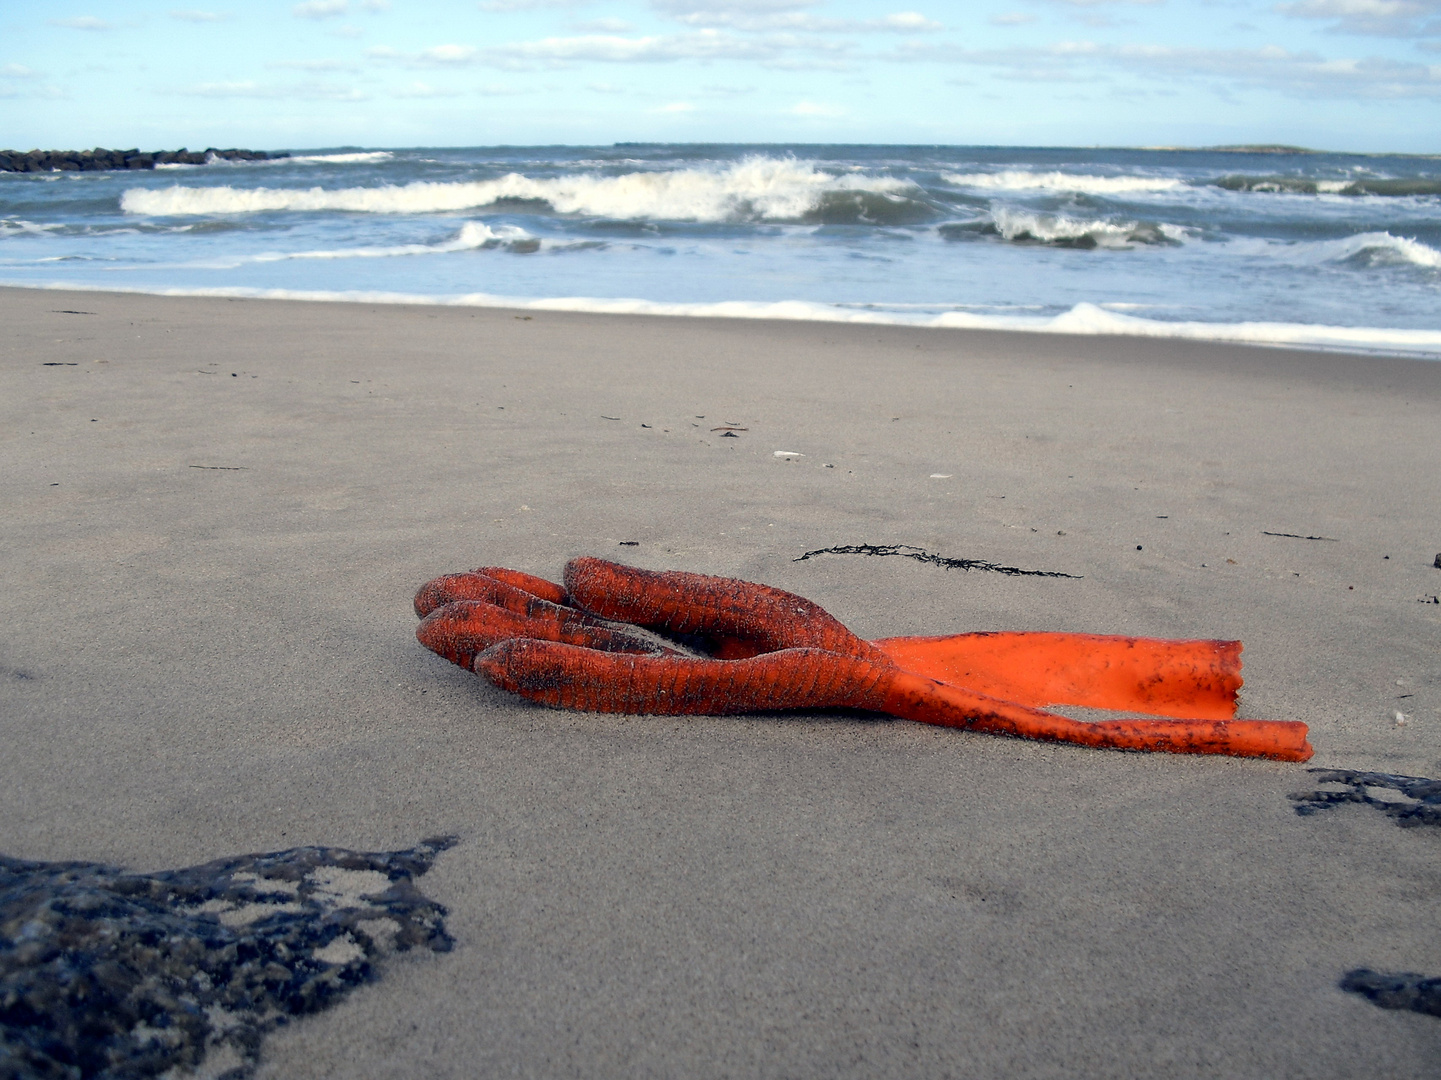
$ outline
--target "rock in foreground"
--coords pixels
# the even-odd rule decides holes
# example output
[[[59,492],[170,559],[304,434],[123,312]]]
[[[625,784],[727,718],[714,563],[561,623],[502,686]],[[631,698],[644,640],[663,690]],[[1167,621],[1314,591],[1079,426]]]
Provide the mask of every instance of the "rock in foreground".
[[[293,1017],[323,1010],[354,988],[377,977],[376,964],[388,954],[418,946],[446,952],[452,944],[442,922],[446,910],[420,894],[413,882],[452,841],[440,837],[403,852],[365,853],[317,847],[222,859],[201,866],[152,874],[133,874],[99,864],[31,862],[0,856],[0,1077],[143,1077],[200,1069],[210,1076],[242,1077],[254,1066],[263,1034]]]

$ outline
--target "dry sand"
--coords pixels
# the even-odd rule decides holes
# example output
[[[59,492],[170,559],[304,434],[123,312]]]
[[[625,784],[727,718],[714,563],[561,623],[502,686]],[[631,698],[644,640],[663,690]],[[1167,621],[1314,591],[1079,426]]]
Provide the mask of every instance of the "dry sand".
[[[1320,765],[1441,776],[1441,605],[1417,602],[1441,592],[1441,363],[1196,344],[870,327],[2,290],[0,851],[19,858],[98,860],[148,870],[309,843],[396,850],[439,832],[461,837],[420,886],[449,907],[455,952],[413,954],[336,1007],[268,1039],[261,1077],[1417,1077],[1441,1075],[1441,1019],[1379,1008],[1336,987],[1351,967],[1441,973],[1441,829],[1403,829],[1366,805],[1299,818],[1286,795],[1313,785],[1297,764],[1109,753],[1015,741],[853,715],[664,720],[558,713],[510,698],[416,646],[409,597],[428,576],[489,562],[552,576],[580,553],[762,580],[813,598],[865,636],[1015,627],[1245,640],[1244,715],[1307,721]],[[954,572],[900,558],[796,557],[816,547],[882,542],[1080,576],[1078,581]]]

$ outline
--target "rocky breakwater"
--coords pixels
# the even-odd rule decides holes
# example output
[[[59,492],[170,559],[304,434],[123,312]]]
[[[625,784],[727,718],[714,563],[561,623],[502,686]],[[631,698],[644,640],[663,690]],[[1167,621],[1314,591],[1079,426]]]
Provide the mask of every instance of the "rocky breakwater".
[[[0,171],[15,172],[132,170],[154,169],[158,165],[202,165],[220,161],[258,161],[289,157],[287,153],[271,153],[250,150],[209,148],[203,151],[186,150],[142,152],[137,149],[118,150],[96,149],[79,151],[33,150],[26,152],[0,150]]]

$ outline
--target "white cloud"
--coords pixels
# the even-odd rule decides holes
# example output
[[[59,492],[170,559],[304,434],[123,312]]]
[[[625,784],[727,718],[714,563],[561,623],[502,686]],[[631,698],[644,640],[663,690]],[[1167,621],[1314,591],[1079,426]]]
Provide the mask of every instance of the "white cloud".
[[[1285,15],[1297,18],[1336,20],[1329,29],[1334,32],[1361,35],[1398,37],[1441,36],[1441,0],[1299,0],[1299,2],[1278,4],[1275,9]]]
[[[393,91],[393,96],[401,98],[435,98],[460,96],[461,91],[450,88],[436,87],[418,80],[406,86]]]
[[[473,45],[443,44],[423,50],[416,58],[421,64],[454,65],[466,64],[472,61],[476,55],[477,50]]]
[[[844,110],[834,106],[806,101],[802,101],[793,106],[789,111],[794,115],[806,117],[823,117],[832,118],[844,115]]]
[[[1023,81],[1081,81],[1108,78],[1118,73],[1172,82],[1184,79],[1209,81],[1219,89],[1239,87],[1268,89],[1302,98],[1353,98],[1376,99],[1441,98],[1441,66],[1393,60],[1379,57],[1326,59],[1313,52],[1292,52],[1273,45],[1254,49],[1212,49],[1139,44],[1117,46],[1079,40],[1035,48],[980,50],[958,46],[912,42],[901,45],[889,57],[910,64],[922,59],[988,67],[996,71],[998,77]]]
[[[1123,6],[1153,6],[1164,0],[1045,0],[1043,1],[1072,10],[1071,18],[1075,21],[1091,27],[1110,27],[1118,25],[1117,21],[1109,12],[1101,9]]]
[[[990,24],[998,26],[1013,26],[1034,23],[1038,17],[1030,13],[1010,12],[992,16],[987,20]]]
[[[377,13],[389,10],[391,6],[390,0],[362,0],[360,6],[362,10],[372,13]]]
[[[897,12],[879,18],[857,19],[823,17],[796,10],[797,4],[776,5],[781,10],[761,9],[747,5],[732,4],[727,6],[711,5],[705,7],[677,6],[667,12],[672,19],[688,26],[712,28],[724,28],[747,32],[785,31],[807,33],[854,33],[883,32],[910,33],[937,31],[943,28],[941,24],[917,12]]]
[[[114,29],[115,25],[98,17],[87,15],[52,19],[46,20],[52,25],[74,29],[93,31],[106,31]]]
[[[0,98],[9,99],[25,98],[51,100],[60,100],[69,98],[69,92],[63,88],[50,84],[18,86],[10,83],[0,82]]]
[[[202,10],[172,10],[167,13],[172,19],[197,23],[213,23],[226,21],[232,17],[229,13],[220,13]]]
[[[366,96],[355,88],[312,82],[287,85],[264,84],[248,81],[214,82],[198,84],[177,91],[180,95],[210,98],[238,98],[283,99],[313,101],[353,102],[368,100]]]
[[[478,62],[480,51],[473,45],[448,43],[430,47],[417,53],[407,53],[389,46],[376,46],[365,51],[369,59],[385,62],[398,62],[414,67],[459,67]]]
[[[586,88],[596,93],[609,94],[622,94],[626,92],[624,88],[611,83],[602,82],[588,83]]]
[[[313,60],[290,60],[269,62],[265,66],[270,69],[286,69],[301,70],[310,72],[351,71],[358,70],[358,65],[348,62],[331,59],[315,59]]]
[[[479,95],[491,97],[515,96],[532,92],[526,89],[504,84],[492,83],[477,87],[475,91]]]
[[[628,33],[635,29],[633,24],[621,19],[608,17],[585,21],[576,25],[576,29],[586,32],[613,33]]]
[[[627,37],[612,35],[587,35],[571,37],[556,37],[491,47],[479,51],[479,59],[503,66],[514,67],[537,63],[562,65],[580,62],[641,63],[729,59],[754,61],[774,66],[786,65],[815,66],[788,55],[797,51],[842,56],[850,47],[842,43],[790,35],[772,35],[741,38],[711,28],[686,34]]]
[[[550,8],[569,8],[581,6],[590,0],[482,0],[477,5],[480,10],[493,13],[503,13]]]
[[[292,8],[293,15],[301,18],[320,19],[343,16],[348,12],[348,0],[306,0],[296,4]]]
[[[885,28],[900,32],[930,32],[940,30],[944,28],[941,23],[932,20],[917,12],[900,12],[885,16],[878,21]]]
[[[42,73],[25,65],[13,63],[0,64],[0,79],[22,81],[19,85],[6,81],[0,81],[0,98],[63,99],[69,96],[65,90],[52,84],[43,84],[36,81],[43,77]]]
[[[672,15],[694,13],[699,11],[730,12],[771,12],[794,11],[814,6],[819,0],[651,0],[651,6],[660,13]]]
[[[358,27],[350,24],[345,24],[334,27],[327,31],[328,36],[344,39],[356,39],[362,37],[365,32]]]

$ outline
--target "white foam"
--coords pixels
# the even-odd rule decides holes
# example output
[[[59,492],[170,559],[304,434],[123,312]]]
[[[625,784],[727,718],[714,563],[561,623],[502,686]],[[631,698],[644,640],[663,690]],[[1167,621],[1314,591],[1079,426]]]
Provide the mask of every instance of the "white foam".
[[[64,229],[64,225],[59,223],[41,224],[18,218],[0,219],[0,239],[15,235],[22,235],[43,236],[56,230]]]
[[[530,238],[526,230],[511,226],[491,227],[481,222],[467,222],[453,238],[433,244],[417,244],[339,249],[328,249],[294,252],[273,252],[248,257],[227,265],[238,265],[243,262],[263,263],[305,259],[330,260],[357,258],[382,258],[439,254],[464,251],[513,243]]]
[[[1289,242],[1257,237],[1228,239],[1223,246],[1233,255],[1273,258],[1294,264],[1309,266],[1350,261],[1364,261],[1369,266],[1399,266],[1410,265],[1427,269],[1441,269],[1441,251],[1417,239],[1395,236],[1385,231],[1360,233],[1346,237],[1315,241]]]
[[[1125,315],[1085,301],[1056,316],[985,315],[967,311],[951,311],[928,317],[875,308],[858,311],[855,307],[792,300],[775,302],[737,301],[682,303],[626,298],[567,297],[529,298],[479,293],[451,296],[420,295],[392,292],[265,289],[238,287],[149,289],[122,289],[78,283],[54,282],[38,288],[83,291],[132,292],[165,295],[475,307],[610,314],[815,321],[1083,335],[1109,335],[1196,340],[1407,355],[1441,359],[1441,330],[1267,322],[1216,323],[1196,321],[1175,322]],[[0,282],[4,286],[37,288],[32,282]]]
[[[366,163],[374,163],[393,159],[393,153],[385,151],[313,154],[294,155],[284,158],[268,159],[281,162],[353,164]]]
[[[1323,246],[1324,258],[1331,262],[1365,257],[1374,264],[1410,264],[1427,268],[1441,268],[1441,251],[1413,238],[1397,237],[1385,231],[1362,233],[1340,240],[1326,242]]]
[[[1018,170],[1010,170],[993,173],[974,173],[970,174],[942,173],[942,178],[952,185],[986,190],[1038,190],[1098,194],[1115,194],[1170,191],[1187,188],[1186,181],[1174,178],[1138,176],[1106,176],[1083,174],[1073,174],[1056,171],[1042,173]]]
[[[370,164],[390,160],[395,155],[388,151],[328,154],[306,154],[250,160],[225,158],[213,153],[208,154],[203,164],[172,162],[154,164],[154,170],[193,170],[213,166],[265,166],[297,163],[304,164]]]
[[[1112,221],[1076,218],[1064,215],[1039,213],[1005,207],[995,207],[988,214],[989,221],[1003,238],[1014,241],[1028,239],[1044,243],[1059,243],[1089,240],[1102,247],[1125,248],[1135,243],[1182,242],[1187,233],[1183,228],[1164,224],[1148,225],[1135,221]]]
[[[796,220],[815,208],[826,193],[864,191],[890,195],[915,188],[910,182],[887,177],[852,175],[836,177],[797,160],[752,157],[723,168],[636,172],[609,177],[592,174],[536,179],[515,172],[493,180],[447,183],[419,181],[407,185],[334,189],[204,187],[134,188],[123,192],[120,202],[124,212],[156,216],[209,215],[283,211],[339,211],[407,214],[471,210],[508,199],[542,201],[560,213],[593,215],[616,220],[646,219],[714,222],[739,219]]]

